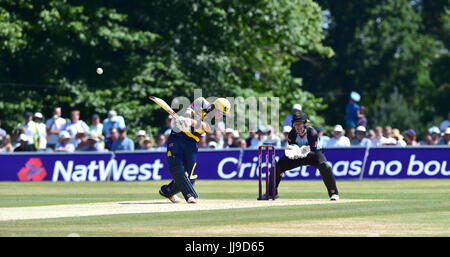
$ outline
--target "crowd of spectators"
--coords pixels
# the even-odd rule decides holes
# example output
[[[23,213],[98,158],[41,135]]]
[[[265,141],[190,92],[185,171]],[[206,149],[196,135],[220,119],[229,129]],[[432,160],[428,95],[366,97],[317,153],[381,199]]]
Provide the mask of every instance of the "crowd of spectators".
[[[52,117],[45,121],[42,113],[25,112],[23,121],[16,126],[9,135],[2,127],[0,119],[0,152],[40,151],[63,152],[92,151],[97,152],[120,151],[165,151],[167,140],[171,132],[171,120],[170,115],[166,120],[165,124],[159,131],[155,139],[144,130],[137,130],[135,141],[127,136],[127,130],[124,118],[112,110],[108,112],[108,117],[101,122],[99,114],[93,114],[91,120],[87,122],[80,119],[80,111],[76,110],[71,111],[69,119],[63,118],[61,108],[57,107],[53,112]],[[415,130],[410,128],[402,132],[397,128],[378,126],[372,129],[368,129],[363,107],[357,105],[360,96],[353,92],[347,108],[345,128],[339,124],[335,125],[330,135],[326,135],[321,127],[314,127],[318,133],[318,145],[323,148],[360,146],[360,147],[397,146],[419,146],[450,145],[450,111],[446,119],[439,126],[430,127],[422,140],[418,139]],[[209,134],[202,135],[198,144],[200,149],[225,149],[229,148],[254,149],[263,144],[269,144],[278,147],[286,147],[288,134],[291,129],[292,115],[301,110],[301,106],[297,104],[292,107],[292,113],[285,118],[280,133],[275,133],[273,126],[262,126],[251,127],[247,135],[242,135],[236,130],[228,128]]]

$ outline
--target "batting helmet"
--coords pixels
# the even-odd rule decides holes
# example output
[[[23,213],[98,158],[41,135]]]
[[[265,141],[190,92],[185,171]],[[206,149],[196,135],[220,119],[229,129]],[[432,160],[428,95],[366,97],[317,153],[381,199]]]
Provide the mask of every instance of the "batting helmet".
[[[230,102],[227,99],[223,98],[218,98],[214,101],[213,105],[214,104],[215,109],[219,110],[225,117],[230,111],[231,107],[231,106]]]

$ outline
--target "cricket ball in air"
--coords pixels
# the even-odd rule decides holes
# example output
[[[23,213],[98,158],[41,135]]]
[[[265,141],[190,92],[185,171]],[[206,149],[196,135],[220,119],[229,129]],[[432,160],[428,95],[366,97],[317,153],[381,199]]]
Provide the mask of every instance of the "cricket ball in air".
[[[98,75],[101,75],[103,73],[103,69],[99,67],[98,66],[97,70],[96,70]]]

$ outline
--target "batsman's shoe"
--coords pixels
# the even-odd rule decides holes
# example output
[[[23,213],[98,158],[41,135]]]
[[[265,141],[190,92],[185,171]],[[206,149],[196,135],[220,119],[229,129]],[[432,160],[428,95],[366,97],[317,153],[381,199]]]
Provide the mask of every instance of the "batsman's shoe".
[[[169,199],[172,203],[179,203],[181,202],[181,198],[180,198],[176,195],[169,196],[167,195],[160,189],[159,192],[160,195],[164,197]]]
[[[198,199],[192,196],[188,198],[187,203],[189,204],[193,204],[198,203]]]
[[[330,199],[330,201],[338,201],[339,199],[339,195],[335,194],[333,194]]]

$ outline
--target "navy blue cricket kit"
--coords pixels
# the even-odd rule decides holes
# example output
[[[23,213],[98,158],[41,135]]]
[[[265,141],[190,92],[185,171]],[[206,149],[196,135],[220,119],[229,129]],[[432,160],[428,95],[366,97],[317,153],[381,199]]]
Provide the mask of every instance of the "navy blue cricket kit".
[[[169,172],[173,179],[168,185],[162,185],[161,190],[166,196],[172,196],[180,192],[181,192],[186,201],[190,197],[198,198],[198,195],[194,188],[193,184],[190,179],[194,175],[194,171],[197,163],[198,143],[200,140],[201,135],[205,133],[205,131],[191,127],[189,131],[180,131],[176,132],[173,128],[168,140],[167,145],[167,159]],[[206,115],[206,109],[209,104],[204,98],[198,98],[192,104],[190,108],[188,108],[187,113],[193,119],[200,119],[203,121]]]
[[[169,168],[169,172],[174,180],[166,187],[165,193],[169,195],[174,195],[181,192],[186,200],[191,196],[198,198],[198,196],[189,178],[192,176],[195,169],[198,149],[198,143],[192,138],[187,136],[182,132],[178,133],[172,133],[169,137],[167,144],[167,159]]]

